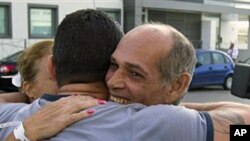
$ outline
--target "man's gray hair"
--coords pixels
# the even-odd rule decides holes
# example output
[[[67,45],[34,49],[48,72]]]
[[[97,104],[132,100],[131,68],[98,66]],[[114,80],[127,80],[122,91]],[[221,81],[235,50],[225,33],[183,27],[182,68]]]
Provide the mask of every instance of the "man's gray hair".
[[[159,69],[163,77],[163,80],[166,84],[171,81],[178,79],[182,73],[186,72],[190,74],[191,78],[192,78],[193,73],[196,61],[195,52],[194,48],[191,42],[181,33],[171,26],[169,25],[164,25],[170,32],[171,37],[172,35],[173,43],[171,51],[161,56],[161,57],[158,64]]]

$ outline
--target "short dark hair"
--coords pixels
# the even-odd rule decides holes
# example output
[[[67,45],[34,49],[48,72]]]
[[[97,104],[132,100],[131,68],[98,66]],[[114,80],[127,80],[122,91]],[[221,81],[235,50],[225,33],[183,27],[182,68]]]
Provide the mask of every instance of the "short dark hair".
[[[88,9],[86,10],[80,10],[70,14],[65,17],[59,26],[56,34],[53,52],[53,58],[56,69],[56,74],[57,82],[59,87],[66,84],[75,83],[86,83],[104,81],[105,75],[107,71],[110,64],[110,57],[116,48],[120,40],[123,36],[123,33],[117,25],[105,14],[99,11]]]

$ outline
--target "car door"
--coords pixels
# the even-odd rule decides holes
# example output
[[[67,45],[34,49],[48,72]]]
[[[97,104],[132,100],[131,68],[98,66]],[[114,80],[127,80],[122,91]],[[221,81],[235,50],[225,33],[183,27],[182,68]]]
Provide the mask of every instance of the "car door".
[[[205,52],[203,53],[197,54],[197,62],[193,77],[192,84],[190,85],[195,86],[200,86],[204,85],[212,83],[211,82],[211,77],[213,76],[212,67],[212,63],[211,54],[209,52]]]
[[[230,72],[230,67],[226,62],[225,57],[222,53],[216,52],[212,52],[212,58],[213,64],[212,66],[213,74],[212,78],[213,84],[223,84],[225,78],[228,73],[229,70]]]

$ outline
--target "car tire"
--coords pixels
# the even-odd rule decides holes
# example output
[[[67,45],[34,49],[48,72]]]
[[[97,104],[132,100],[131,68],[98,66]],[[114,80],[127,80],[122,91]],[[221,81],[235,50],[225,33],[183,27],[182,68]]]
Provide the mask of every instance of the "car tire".
[[[224,81],[224,82],[223,86],[224,90],[230,90],[232,86],[232,75],[229,75],[229,77],[228,75]]]

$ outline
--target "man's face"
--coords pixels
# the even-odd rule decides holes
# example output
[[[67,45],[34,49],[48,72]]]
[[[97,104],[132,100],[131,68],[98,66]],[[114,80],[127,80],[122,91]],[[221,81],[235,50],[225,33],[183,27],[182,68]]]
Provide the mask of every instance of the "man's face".
[[[146,105],[161,104],[165,103],[167,96],[168,87],[164,86],[162,82],[161,74],[157,65],[162,54],[170,50],[171,40],[162,39],[163,37],[155,33],[155,34],[148,31],[141,30],[137,30],[129,33],[122,39],[118,46],[116,50],[113,54],[111,58],[111,65],[107,73],[106,77],[106,81],[109,88],[110,96],[110,100],[116,102],[124,104],[127,103],[142,103]]]

